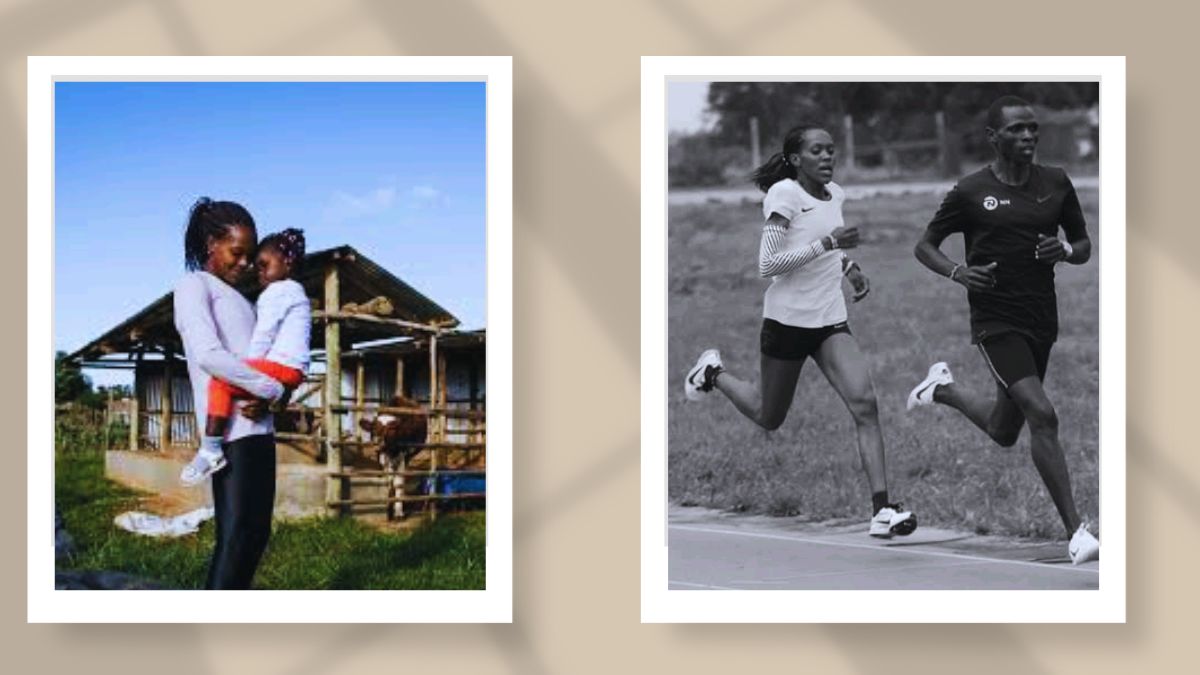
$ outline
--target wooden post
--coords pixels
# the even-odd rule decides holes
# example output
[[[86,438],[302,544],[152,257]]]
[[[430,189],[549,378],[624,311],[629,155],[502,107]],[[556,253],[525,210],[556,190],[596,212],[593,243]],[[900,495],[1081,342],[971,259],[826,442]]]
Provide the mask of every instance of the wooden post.
[[[338,320],[326,317],[325,322],[326,371],[325,378],[325,390],[323,395],[324,425],[327,459],[327,467],[331,474],[328,479],[327,488],[327,501],[331,503],[342,499],[343,478],[333,475],[342,471],[341,448],[336,442],[340,440],[340,415],[334,412],[332,406],[341,402],[341,387],[340,324]],[[340,295],[337,257],[326,268],[324,278],[324,302],[326,312],[337,312],[340,308]],[[341,507],[337,507],[337,514],[344,511]]]
[[[110,440],[111,416],[113,396],[111,386],[107,390],[107,399],[104,417],[104,448],[106,452],[111,449]]]
[[[356,439],[361,441],[363,437],[360,422],[362,418],[361,405],[362,407],[364,402],[365,374],[364,357],[360,355],[357,359],[355,381],[355,404],[360,407],[354,411],[352,417],[354,436]]]
[[[172,365],[173,357],[169,352],[165,357],[163,369],[163,383],[160,394],[160,407],[162,418],[160,426],[159,447],[159,452],[166,452],[171,445],[172,409]]]
[[[759,121],[757,116],[752,116],[749,121],[750,144],[751,158],[751,171],[762,165],[761,164],[760,134],[759,131]]]
[[[952,176],[958,171],[952,164],[952,153],[949,144],[944,111],[938,110],[935,114],[936,135],[938,143],[938,151],[940,168],[943,176]]]
[[[139,450],[139,419],[138,380],[141,375],[142,367],[141,369],[142,353],[139,351],[136,357],[135,372],[135,379],[130,409],[129,442],[129,450],[134,451]]]
[[[433,414],[432,409],[438,406],[439,395],[438,391],[439,377],[438,367],[439,363],[439,357],[437,347],[437,335],[433,333],[430,337],[430,384],[430,394],[429,399],[431,412],[428,425],[427,436],[432,442],[439,442],[441,437],[440,428],[443,413]],[[437,482],[438,448],[430,448],[429,485],[428,493],[432,496],[436,496],[438,487]],[[437,500],[432,498],[429,502],[429,515],[432,520],[437,518]]]
[[[438,354],[438,402],[439,408],[446,409],[448,397],[447,376],[447,365],[445,351]]]
[[[479,378],[480,364],[477,358],[472,358],[470,368],[470,400],[469,409],[473,411],[479,409]],[[474,432],[479,426],[478,420],[472,419],[468,420],[469,428]],[[468,442],[475,443],[481,440],[478,433],[471,433],[468,438]]]
[[[446,353],[443,349],[438,355],[438,407],[444,411],[446,410],[448,406],[447,363]],[[444,412],[439,417],[439,442],[444,442],[449,424],[449,419]]]
[[[396,465],[397,475],[392,477],[389,492],[389,498],[404,497],[406,493],[405,481],[408,479],[405,473],[407,469],[406,453],[401,452],[396,461]],[[403,518],[405,514],[404,503],[402,500],[397,500],[390,508],[388,514],[388,519],[399,519]]]
[[[845,169],[851,171],[855,170],[855,148],[853,124],[853,119],[851,115],[846,114],[843,119],[843,127],[844,149],[843,155],[840,161]]]
[[[404,375],[405,367],[404,356],[396,356],[396,374],[394,396],[406,396]],[[400,475],[392,479],[392,496],[399,497],[405,496],[406,486],[405,487],[406,476]],[[393,506],[391,515],[396,518],[404,518],[404,501],[397,501]],[[397,461],[398,471],[407,471],[406,453],[401,452]],[[388,400],[387,404],[392,403]]]

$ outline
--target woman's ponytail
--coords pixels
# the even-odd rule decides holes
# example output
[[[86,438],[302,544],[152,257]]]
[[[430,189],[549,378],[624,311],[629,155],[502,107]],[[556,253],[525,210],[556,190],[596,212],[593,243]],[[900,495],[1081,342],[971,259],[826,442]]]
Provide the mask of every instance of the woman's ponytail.
[[[764,193],[768,191],[772,185],[780,180],[797,177],[796,169],[792,167],[782,152],[778,152],[773,155],[761,166],[752,173],[752,181]]]
[[[805,123],[794,127],[788,131],[784,138],[782,152],[775,153],[761,166],[754,171],[751,176],[752,181],[762,192],[766,193],[772,185],[781,180],[788,178],[794,179],[798,177],[798,169],[789,162],[788,156],[801,150],[805,133],[819,126]]]

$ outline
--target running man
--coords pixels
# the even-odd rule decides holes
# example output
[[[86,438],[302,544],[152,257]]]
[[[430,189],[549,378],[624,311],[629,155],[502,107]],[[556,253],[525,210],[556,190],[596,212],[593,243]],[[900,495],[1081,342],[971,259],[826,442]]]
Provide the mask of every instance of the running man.
[[[1099,558],[1099,542],[1085,527],[1076,509],[1067,465],[1059,439],[1057,414],[1043,387],[1048,361],[1058,330],[1054,269],[1058,263],[1085,264],[1091,256],[1091,244],[1076,192],[1064,171],[1033,162],[1040,132],[1036,115],[1029,102],[1011,95],[998,98],[988,109],[986,135],[996,158],[986,167],[961,179],[949,192],[915,249],[916,258],[929,269],[967,288],[972,342],[977,345],[997,383],[996,399],[990,402],[956,386],[947,363],[934,363],[925,379],[909,393],[907,409],[936,402],[958,410],[1002,447],[1013,447],[1026,421],[1030,427],[1032,459],[1049,492],[1070,538],[1068,551],[1074,565]],[[964,235],[966,262],[957,264],[940,250],[941,243],[956,231]],[[1060,226],[1066,238],[1058,238]]]

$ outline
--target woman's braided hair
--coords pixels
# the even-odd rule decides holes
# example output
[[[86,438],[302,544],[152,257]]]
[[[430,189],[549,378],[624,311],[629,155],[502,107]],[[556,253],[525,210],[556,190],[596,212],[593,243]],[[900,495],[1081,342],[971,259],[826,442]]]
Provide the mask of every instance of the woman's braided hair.
[[[255,221],[249,212],[238,203],[229,201],[214,201],[207,197],[201,197],[191,206],[185,236],[185,267],[190,271],[203,269],[208,259],[208,246],[211,239],[221,239],[228,235],[231,226],[241,225],[249,228],[252,233],[256,233]]]

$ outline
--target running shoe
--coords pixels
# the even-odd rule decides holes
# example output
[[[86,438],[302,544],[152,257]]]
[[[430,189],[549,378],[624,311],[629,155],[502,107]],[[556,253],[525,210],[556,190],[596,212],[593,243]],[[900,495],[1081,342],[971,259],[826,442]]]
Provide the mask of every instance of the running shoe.
[[[685,380],[684,389],[686,398],[691,401],[701,400],[703,394],[710,392],[714,386],[715,378],[723,369],[719,351],[715,349],[710,349],[703,352],[698,359],[695,365],[689,372]]]
[[[181,483],[186,486],[194,486],[222,469],[228,464],[224,455],[209,455],[203,452],[197,452],[192,461],[183,468],[180,477]]]
[[[872,519],[870,523],[870,536],[882,538],[890,538],[894,535],[906,536],[914,532],[917,527],[917,518],[912,512],[903,510],[901,504],[896,503],[887,505],[879,510]]]
[[[1073,564],[1077,565],[1094,560],[1099,560],[1100,543],[1087,529],[1086,524],[1081,524],[1072,537],[1069,544],[1068,551]]]
[[[933,404],[933,395],[937,386],[953,383],[953,378],[947,364],[939,361],[931,366],[925,379],[910,392],[907,400],[906,409],[911,411],[915,407]]]

